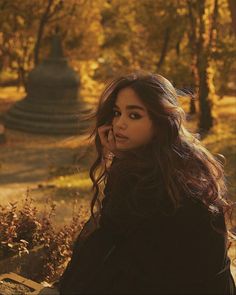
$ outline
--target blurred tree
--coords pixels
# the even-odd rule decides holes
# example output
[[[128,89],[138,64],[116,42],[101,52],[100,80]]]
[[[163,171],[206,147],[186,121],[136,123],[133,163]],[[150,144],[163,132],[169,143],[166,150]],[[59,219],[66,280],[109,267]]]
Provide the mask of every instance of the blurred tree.
[[[178,85],[188,84],[190,74],[189,65],[189,60],[182,53],[183,48],[182,43],[185,33],[187,20],[183,16],[183,5],[176,0],[166,1],[162,0],[158,1],[152,0],[140,0],[139,2],[132,0],[128,2],[123,0],[115,0],[111,1],[107,1],[102,13],[102,23],[104,30],[104,40],[101,53],[99,67],[96,73],[96,78],[101,77],[111,76],[113,72],[122,71],[129,71],[141,69],[160,72],[169,77]]]
[[[40,10],[39,14],[40,14],[38,29],[37,32],[36,41],[34,47],[34,65],[37,65],[39,61],[39,51],[45,28],[49,21],[51,21],[54,16],[56,17],[59,11],[63,9],[63,7],[64,1],[62,0],[57,1],[53,0],[46,0],[48,1],[44,1],[44,2],[41,8],[42,12]],[[72,12],[74,6],[72,4]],[[43,6],[44,4],[45,6],[44,8]]]
[[[203,134],[210,130],[213,125],[213,117],[212,110],[214,95],[214,91],[213,78],[211,66],[211,55],[215,48],[216,29],[218,13],[218,0],[210,1],[206,0],[198,1],[193,1],[187,0],[189,11],[189,15],[191,26],[191,32],[190,36],[192,45],[191,50],[193,55],[194,65],[193,63],[195,77],[198,88],[199,108],[199,132]]]
[[[50,43],[50,39],[55,27],[59,25],[65,53],[72,61],[73,66],[80,74],[82,82],[88,93],[96,95],[98,87],[101,83],[115,74],[141,69],[159,73],[169,78],[177,88],[194,90],[198,89],[200,118],[199,127],[207,132],[213,124],[213,115],[212,111],[213,101],[216,93],[223,94],[235,52],[235,40],[232,33],[230,12],[227,0],[187,0],[183,1],[177,0],[138,0],[132,0],[128,1],[124,0],[28,0],[0,0],[0,69],[9,68],[18,74],[18,80],[26,85],[27,75],[34,65],[41,61],[47,54]],[[190,102],[190,113],[194,113],[196,109],[193,98]]]
[[[233,39],[229,35],[229,11],[227,5],[227,0],[180,1],[176,0],[164,1],[147,0],[134,1],[115,0],[106,2],[101,13],[104,32],[104,40],[98,61],[99,65],[95,72],[94,78],[103,80],[120,71],[124,72],[138,69],[142,69],[161,73],[172,81],[176,87],[183,88],[188,93],[195,92],[190,97],[190,104],[189,113],[193,115],[196,111],[195,101],[197,97],[199,104],[199,130],[203,133],[209,130],[213,125],[213,119],[214,115],[213,108],[216,93],[227,79],[227,71],[232,64],[232,57],[234,53]]]
[[[135,2],[136,1],[132,0],[128,2],[123,0],[115,0],[111,1],[104,1],[104,5],[101,11],[101,23],[103,30],[103,37],[100,54],[98,60],[98,67],[95,72],[94,78],[99,80],[103,80],[107,79],[111,77],[116,73],[120,72],[124,72],[129,69],[131,70],[135,68],[135,62],[132,55],[131,51],[135,46],[135,34],[134,32],[136,23],[134,17],[135,17],[134,10]]]
[[[234,0],[228,0],[228,3],[231,14],[232,22],[232,27],[234,31],[235,36],[236,34],[236,1]]]
[[[231,26],[232,21],[229,8],[228,9],[227,1],[221,1],[219,7],[218,11],[219,15],[219,20],[217,24],[216,39],[215,45],[215,49],[212,53],[212,58],[214,62],[213,66],[214,74],[214,84],[218,95],[222,98],[227,93],[228,89],[228,84],[230,80],[234,81],[235,78],[232,72],[233,68],[236,64],[236,35],[233,30],[233,26]]]
[[[61,0],[27,0],[23,1],[17,0],[10,0],[6,1],[0,0],[0,25],[1,29],[0,38],[0,63],[2,70],[8,68],[17,73],[19,82],[26,86],[27,82],[27,74],[47,53],[52,33],[56,26],[60,25],[62,38],[65,45],[66,55],[71,56],[75,55],[77,59],[90,59],[98,52],[100,44],[100,10],[101,0],[96,1],[92,0],[69,0],[65,1]]]
[[[197,96],[199,100],[199,131],[203,133],[207,132],[214,125],[214,104],[217,94],[221,96],[226,92],[227,82],[230,76],[230,69],[233,65],[236,53],[236,44],[235,39],[232,34],[232,30],[230,24],[230,14],[226,0],[215,0],[193,1],[187,0],[186,2],[188,10],[189,28],[188,35],[189,41],[188,45],[191,55],[191,66],[194,79],[195,89],[197,89]],[[190,105],[190,111],[194,111],[193,100]]]
[[[17,73],[18,80],[19,84],[22,83],[26,86],[25,73],[31,66],[33,43],[34,41],[31,34],[31,30],[34,20],[35,19],[30,16],[34,15],[35,6],[29,1],[25,1],[22,5],[22,1],[16,0],[10,0],[4,3],[2,0],[2,8],[0,11],[1,41],[0,46],[1,57],[0,57],[3,68],[8,67],[13,71]]]

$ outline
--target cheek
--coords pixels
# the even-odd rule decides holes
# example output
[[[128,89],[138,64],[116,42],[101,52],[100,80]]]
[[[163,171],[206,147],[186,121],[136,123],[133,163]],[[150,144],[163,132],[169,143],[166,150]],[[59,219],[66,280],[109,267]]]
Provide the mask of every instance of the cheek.
[[[143,127],[144,131],[148,134],[153,134],[154,132],[154,127],[152,122],[148,121],[146,121],[143,125]]]
[[[113,117],[111,123],[112,125],[116,125],[118,120],[118,117]]]
[[[135,134],[138,136],[136,137],[141,139],[140,140],[148,141],[149,140],[153,138],[155,133],[154,131],[154,127],[153,127],[152,123],[148,122],[139,122],[141,123],[136,126],[136,130]]]
[[[154,128],[153,123],[150,127],[150,133],[152,138],[156,136],[157,132],[155,126]]]
[[[147,142],[148,142],[152,140],[154,136],[154,133],[152,129],[151,128],[147,130],[146,131],[145,137],[146,141]]]

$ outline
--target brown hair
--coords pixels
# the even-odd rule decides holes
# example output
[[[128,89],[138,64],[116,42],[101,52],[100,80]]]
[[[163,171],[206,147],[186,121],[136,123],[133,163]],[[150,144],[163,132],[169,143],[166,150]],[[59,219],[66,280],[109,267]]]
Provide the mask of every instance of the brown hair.
[[[95,126],[90,136],[94,140],[97,153],[97,157],[90,169],[90,176],[93,183],[94,194],[91,203],[91,211],[92,217],[95,204],[97,203],[100,211],[101,207],[99,197],[102,185],[107,183],[108,178],[124,179],[124,176],[129,175],[136,177],[136,190],[143,189],[145,186],[154,188],[157,181],[155,177],[158,174],[164,186],[167,206],[163,210],[175,211],[180,205],[184,194],[190,198],[199,200],[210,209],[214,207],[218,210],[225,212],[230,208],[230,204],[226,197],[227,193],[222,163],[205,148],[202,145],[195,135],[191,134],[184,126],[185,116],[183,109],[178,105],[177,98],[178,96],[175,89],[170,82],[161,75],[146,73],[136,73],[115,78],[108,84],[101,95],[97,109],[93,117],[96,121]],[[113,114],[112,109],[116,100],[117,95],[120,90],[127,87],[132,88],[146,107],[150,117],[155,127],[155,136],[149,144],[136,150],[129,151],[124,153],[124,158],[111,166],[110,170],[105,167],[102,155],[103,150],[97,130],[99,126],[112,123]],[[113,189],[119,193],[120,183]],[[116,182],[112,182],[114,186]]]

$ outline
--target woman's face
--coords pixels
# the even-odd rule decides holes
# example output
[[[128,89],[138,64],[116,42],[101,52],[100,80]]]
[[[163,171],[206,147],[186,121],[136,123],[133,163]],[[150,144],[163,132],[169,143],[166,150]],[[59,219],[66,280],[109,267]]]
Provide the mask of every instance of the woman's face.
[[[153,123],[150,118],[147,110],[145,106],[132,88],[127,87],[119,91],[115,104],[113,108],[113,119],[112,124],[113,128],[113,132],[115,136],[116,146],[118,150],[127,150],[137,148],[150,142],[153,137],[154,133],[154,128]],[[119,137],[119,135],[123,136],[126,138]]]

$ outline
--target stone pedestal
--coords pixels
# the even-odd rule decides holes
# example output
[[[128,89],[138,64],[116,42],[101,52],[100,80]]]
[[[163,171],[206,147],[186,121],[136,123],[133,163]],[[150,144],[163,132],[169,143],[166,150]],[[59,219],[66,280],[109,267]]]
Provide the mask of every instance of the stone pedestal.
[[[71,67],[68,66],[67,60],[63,55],[61,47],[60,39],[58,35],[54,35],[52,42],[51,52],[48,58],[31,71],[28,78],[27,94],[25,98],[15,104],[5,116],[5,125],[9,128],[21,130],[28,132],[46,134],[81,134],[88,126],[88,122],[83,121],[83,115],[91,111],[79,97],[79,89],[80,83],[79,78]]]

